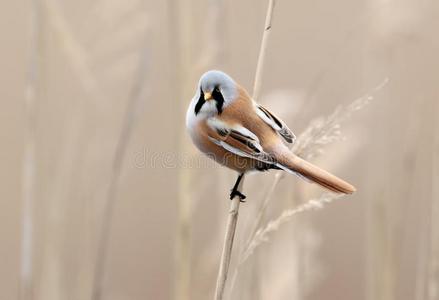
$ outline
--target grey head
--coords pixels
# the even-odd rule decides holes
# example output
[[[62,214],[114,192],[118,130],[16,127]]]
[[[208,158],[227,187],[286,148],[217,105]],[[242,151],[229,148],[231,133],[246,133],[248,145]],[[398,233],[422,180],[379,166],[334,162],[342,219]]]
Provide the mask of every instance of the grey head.
[[[232,102],[234,101],[237,95],[237,85],[231,77],[222,71],[212,70],[205,73],[201,76],[196,94],[194,98],[196,102],[194,109],[195,115],[200,113],[215,114],[221,114],[224,108]]]

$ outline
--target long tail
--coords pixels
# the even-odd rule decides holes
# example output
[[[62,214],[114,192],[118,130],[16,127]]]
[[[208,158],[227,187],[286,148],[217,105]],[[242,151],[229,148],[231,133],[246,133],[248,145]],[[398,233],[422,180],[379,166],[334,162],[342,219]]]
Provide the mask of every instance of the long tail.
[[[355,187],[347,182],[316,166],[310,163],[291,153],[281,161],[279,161],[282,167],[287,168],[283,170],[294,172],[298,174],[334,192],[346,194],[351,194],[356,191]]]

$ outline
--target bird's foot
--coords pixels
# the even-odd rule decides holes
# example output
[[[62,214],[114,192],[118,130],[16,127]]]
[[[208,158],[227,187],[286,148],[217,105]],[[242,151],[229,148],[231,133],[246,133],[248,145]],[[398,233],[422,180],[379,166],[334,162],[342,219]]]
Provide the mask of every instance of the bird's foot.
[[[243,201],[246,199],[246,196],[239,191],[234,189],[232,189],[230,195],[230,200],[234,200],[232,199],[236,197],[236,196],[240,198],[240,202],[243,203],[247,201]]]

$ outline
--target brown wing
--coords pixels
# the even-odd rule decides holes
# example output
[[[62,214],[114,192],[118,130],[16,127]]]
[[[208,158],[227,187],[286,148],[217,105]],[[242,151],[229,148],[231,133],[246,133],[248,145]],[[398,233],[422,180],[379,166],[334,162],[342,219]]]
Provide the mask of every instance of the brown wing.
[[[294,143],[294,142],[296,138],[292,131],[288,128],[284,122],[278,118],[267,109],[260,105],[256,105],[256,111],[259,117],[282,136],[286,142],[290,143]]]
[[[259,142],[258,138],[251,132],[247,129],[241,126],[231,128],[219,127],[212,127],[219,135],[215,137],[209,136],[209,137],[213,142],[222,147],[228,151],[237,155],[244,157],[252,158],[261,162],[272,165],[276,165],[275,159],[269,154],[265,152]]]

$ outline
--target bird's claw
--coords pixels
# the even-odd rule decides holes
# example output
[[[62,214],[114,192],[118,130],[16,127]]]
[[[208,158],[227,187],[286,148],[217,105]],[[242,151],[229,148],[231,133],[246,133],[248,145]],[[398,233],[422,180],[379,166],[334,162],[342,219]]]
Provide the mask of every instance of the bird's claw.
[[[247,201],[243,201],[246,199],[246,196],[239,191],[237,190],[231,190],[230,196],[230,200],[234,200],[232,199],[236,197],[236,196],[240,198],[240,202],[243,203]]]

